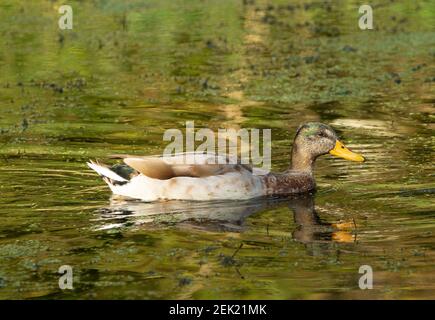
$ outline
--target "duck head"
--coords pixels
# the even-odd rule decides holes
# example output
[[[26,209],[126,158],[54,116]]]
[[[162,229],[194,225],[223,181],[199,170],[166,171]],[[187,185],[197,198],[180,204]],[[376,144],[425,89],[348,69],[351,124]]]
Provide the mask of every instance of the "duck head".
[[[355,153],[350,150],[339,140],[337,135],[333,129],[329,126],[318,122],[310,122],[302,125],[298,129],[294,140],[292,152],[292,164],[291,169],[301,171],[312,171],[314,162],[318,156],[329,154],[343,158],[347,160],[361,162],[365,160],[362,155]]]

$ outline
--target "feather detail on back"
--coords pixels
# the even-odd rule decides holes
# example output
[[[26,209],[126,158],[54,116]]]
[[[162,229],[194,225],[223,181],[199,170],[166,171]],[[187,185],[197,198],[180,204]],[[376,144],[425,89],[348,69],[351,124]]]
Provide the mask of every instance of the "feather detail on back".
[[[149,156],[147,157],[122,154],[116,155],[112,155],[111,158],[123,159],[124,163],[144,175],[150,178],[164,180],[176,177],[205,177],[224,174],[230,172],[238,172],[243,169],[252,172],[252,166],[241,164],[238,159],[231,159],[225,156],[214,154],[192,153],[186,153],[184,154],[179,154],[169,157],[157,157]]]
[[[158,179],[162,180],[169,179],[175,176],[174,172],[171,165],[169,165],[162,160],[158,158],[148,158],[123,158],[124,163],[136,170],[142,174],[149,177],[154,179]]]
[[[112,191],[115,194],[148,201],[171,199],[186,200],[208,200],[229,199],[238,200],[262,196],[264,192],[261,178],[253,174],[253,170],[249,165],[225,163],[228,159],[224,156],[199,154],[195,155],[189,154],[184,154],[171,157],[147,157],[123,155],[115,156],[121,158],[125,164],[116,166],[126,166],[136,173],[128,175],[123,174],[113,166],[109,168],[98,163],[88,162],[89,167],[101,175]],[[184,164],[187,160],[189,164]],[[215,163],[216,161],[224,163]]]

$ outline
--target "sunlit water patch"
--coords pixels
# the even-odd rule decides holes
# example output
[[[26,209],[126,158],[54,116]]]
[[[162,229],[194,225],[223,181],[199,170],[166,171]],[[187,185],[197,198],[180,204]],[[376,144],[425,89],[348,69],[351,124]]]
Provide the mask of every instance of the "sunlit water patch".
[[[71,2],[77,18],[74,29],[64,33],[57,28],[57,7],[52,2],[2,1],[0,13],[0,239],[0,298],[116,299],[223,298],[241,299],[338,298],[434,298],[434,153],[434,7],[425,1],[374,2],[377,29],[364,33],[357,28],[357,3],[350,1],[348,6],[333,3],[265,1],[213,1],[187,5],[182,1],[133,1]],[[272,169],[285,170],[290,162],[290,150],[295,130],[304,121],[322,121],[333,126],[346,144],[367,158],[361,165],[326,156],[316,162],[317,194],[300,197],[232,202],[194,203],[173,201],[157,203],[146,203],[112,197],[104,182],[84,165],[88,159],[102,159],[110,153],[160,154],[167,143],[161,139],[166,128],[184,129],[187,121],[194,121],[197,128],[272,128]],[[58,268],[69,264],[74,270],[74,291],[60,291]],[[371,265],[374,271],[374,290],[359,290],[360,265]]]

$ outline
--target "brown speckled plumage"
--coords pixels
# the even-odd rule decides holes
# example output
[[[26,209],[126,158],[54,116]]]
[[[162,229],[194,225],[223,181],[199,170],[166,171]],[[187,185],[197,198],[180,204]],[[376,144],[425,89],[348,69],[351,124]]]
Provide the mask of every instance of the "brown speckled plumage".
[[[315,181],[313,176],[310,172],[306,172],[289,171],[282,173],[271,173],[267,175],[263,176],[263,186],[265,191],[265,195],[283,195],[299,193],[303,193],[311,191],[315,189]]]

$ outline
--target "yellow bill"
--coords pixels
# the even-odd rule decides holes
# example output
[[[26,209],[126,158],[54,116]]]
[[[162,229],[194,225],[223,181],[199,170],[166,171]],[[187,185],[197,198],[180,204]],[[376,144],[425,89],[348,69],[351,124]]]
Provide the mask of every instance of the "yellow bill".
[[[335,147],[329,152],[330,154],[347,160],[361,162],[365,161],[364,157],[361,155],[353,152],[346,147],[344,146],[345,145],[338,140],[337,139]]]

